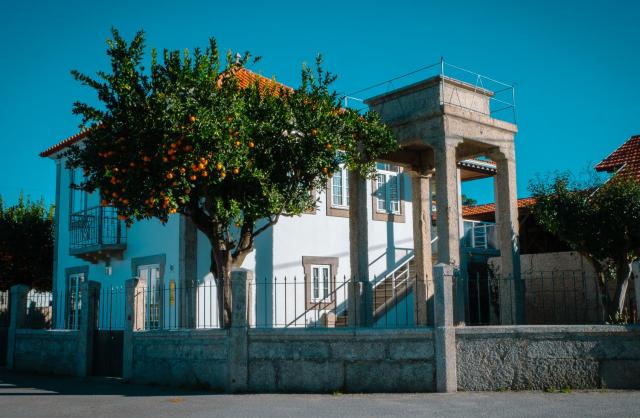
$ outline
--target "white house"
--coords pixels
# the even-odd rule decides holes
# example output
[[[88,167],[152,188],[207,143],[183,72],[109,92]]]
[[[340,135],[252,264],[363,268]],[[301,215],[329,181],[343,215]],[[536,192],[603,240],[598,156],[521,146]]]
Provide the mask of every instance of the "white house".
[[[69,187],[82,176],[81,170],[67,169],[63,155],[66,148],[83,141],[85,131],[61,141],[40,154],[56,163],[56,191],[54,293],[57,297],[56,320],[57,327],[73,326],[79,284],[88,280],[99,282],[103,291],[117,296],[100,304],[99,321],[101,327],[122,327],[124,315],[123,288],[125,281],[133,277],[139,278],[140,301],[136,301],[136,328],[172,327],[185,326],[185,318],[195,314],[189,326],[214,327],[218,325],[215,285],[210,272],[210,247],[207,239],[183,215],[172,215],[165,226],[156,220],[140,221],[126,229],[113,208],[100,206],[99,192],[90,194]],[[344,322],[349,279],[353,273],[350,261],[349,185],[347,171],[341,170],[329,181],[325,190],[317,190],[317,206],[314,212],[295,217],[281,217],[278,223],[257,238],[255,251],[244,261],[243,267],[255,272],[253,320],[256,326],[288,326],[339,325]],[[413,207],[412,166],[401,161],[397,164],[388,161],[377,163],[377,178],[366,181],[366,216],[357,220],[361,225],[365,221],[368,238],[368,279],[370,283],[374,323],[410,324],[414,322],[410,279],[414,274],[414,220],[417,215]],[[486,159],[464,158],[457,160],[454,181],[457,219],[447,221],[457,223],[462,219],[461,182],[496,175],[496,164]],[[458,234],[463,247],[496,248],[495,228],[461,223]],[[431,235],[435,257],[453,244],[439,245],[434,225]],[[478,93],[460,83],[456,87],[470,94]],[[438,180],[436,159],[436,176],[428,181],[435,185]],[[421,209],[432,219],[431,207]],[[192,282],[198,287],[194,294],[189,292]],[[443,194],[436,184],[436,199]],[[419,152],[407,149],[414,156]]]

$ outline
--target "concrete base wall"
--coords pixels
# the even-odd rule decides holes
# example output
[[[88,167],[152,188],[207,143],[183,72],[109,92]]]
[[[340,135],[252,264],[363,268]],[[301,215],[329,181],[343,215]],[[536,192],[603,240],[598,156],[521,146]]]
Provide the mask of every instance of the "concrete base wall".
[[[228,371],[229,339],[227,330],[212,329],[207,330],[146,331],[133,333],[133,351],[132,380],[137,382],[179,386],[184,386],[222,391],[226,389],[228,380]]]
[[[435,390],[435,377],[433,333],[430,329],[404,330],[286,330],[252,330],[249,334],[249,368],[248,385],[251,392],[307,392],[324,393],[337,391],[350,392],[423,392]]]
[[[79,332],[63,330],[41,330],[17,329],[15,337],[14,370],[65,375],[76,375],[78,367],[78,352]]]
[[[504,326],[500,327],[469,327],[456,329],[458,389],[463,390],[479,391],[544,389],[551,388],[573,388],[588,389],[595,388],[640,389],[640,328],[636,326]]]

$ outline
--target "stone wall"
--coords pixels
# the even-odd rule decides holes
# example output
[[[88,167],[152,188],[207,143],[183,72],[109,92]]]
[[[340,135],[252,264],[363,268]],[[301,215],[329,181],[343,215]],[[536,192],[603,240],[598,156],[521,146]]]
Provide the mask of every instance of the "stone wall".
[[[573,388],[588,389],[595,388],[640,389],[640,328],[636,326],[600,326],[533,326],[469,327],[456,329],[458,389],[475,391],[545,389],[552,388]]]
[[[433,332],[429,329],[401,330],[359,329],[355,330],[326,329],[318,330],[250,330],[248,345],[248,389],[253,392],[304,392],[327,393],[336,391],[353,392],[422,392],[435,390],[435,374]]]
[[[14,365],[15,370],[66,375],[76,375],[78,368],[78,350],[79,332],[66,330],[41,330],[19,329],[15,332]]]
[[[212,329],[206,330],[143,331],[133,333],[132,380],[143,383],[150,383],[177,386],[197,387],[221,391],[227,389],[228,373],[229,338],[227,330]]]

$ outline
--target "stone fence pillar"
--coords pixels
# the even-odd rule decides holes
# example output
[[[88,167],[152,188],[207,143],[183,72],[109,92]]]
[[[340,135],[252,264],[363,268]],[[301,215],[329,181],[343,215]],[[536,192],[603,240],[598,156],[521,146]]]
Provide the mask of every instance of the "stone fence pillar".
[[[137,311],[135,301],[135,294],[138,287],[138,279],[134,278],[126,281],[125,284],[125,320],[123,336],[123,380],[127,381],[131,379],[133,375],[133,335],[134,327],[138,328],[139,325],[136,325],[137,319]]]
[[[100,283],[95,281],[89,281],[82,284],[80,289],[81,295],[80,299],[81,303],[78,334],[78,347],[77,376],[84,377],[91,375],[93,362],[93,348],[94,332],[96,327],[100,289]]]
[[[457,392],[457,361],[455,329],[453,325],[453,296],[452,291],[454,270],[452,266],[447,264],[439,263],[434,267],[435,289],[435,345],[436,367],[436,388],[438,392]]]
[[[16,330],[23,327],[26,313],[27,295],[29,287],[25,285],[16,285],[11,287],[9,298],[9,306],[10,310],[9,325],[7,343],[7,368],[10,370],[14,368],[15,352],[15,340]]]
[[[229,349],[229,361],[228,365],[229,379],[228,390],[233,393],[242,392],[246,392],[248,388],[248,330],[252,316],[252,294],[253,272],[245,269],[233,269],[231,276],[231,281],[233,298],[232,303],[232,326],[230,330]]]

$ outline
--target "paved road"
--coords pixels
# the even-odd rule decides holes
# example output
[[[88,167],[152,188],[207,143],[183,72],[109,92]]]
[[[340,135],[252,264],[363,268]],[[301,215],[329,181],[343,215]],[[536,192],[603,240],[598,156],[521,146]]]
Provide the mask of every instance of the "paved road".
[[[120,380],[96,378],[85,380],[70,378],[16,374],[0,371],[0,417],[96,417],[229,416],[246,417],[263,416],[292,417],[315,416],[509,416],[636,416],[640,416],[640,392],[614,391],[594,391],[563,393],[519,392],[438,394],[293,395],[223,395],[120,383]]]

